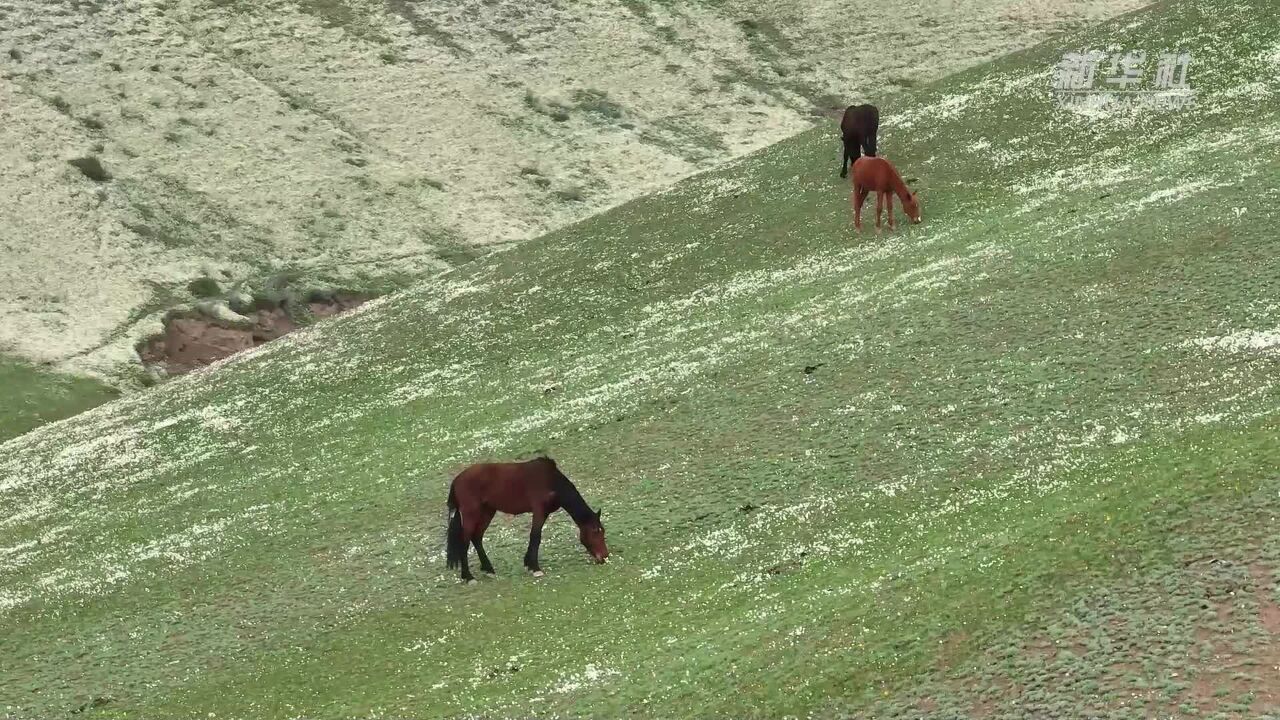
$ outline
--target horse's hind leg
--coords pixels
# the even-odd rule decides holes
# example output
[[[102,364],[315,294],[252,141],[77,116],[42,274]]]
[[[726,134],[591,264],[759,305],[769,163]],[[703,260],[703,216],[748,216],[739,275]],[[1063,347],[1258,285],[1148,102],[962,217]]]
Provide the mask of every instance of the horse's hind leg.
[[[848,171],[848,167],[850,163],[850,150],[851,144],[848,138],[842,138],[842,167],[840,173],[840,177],[843,178],[847,177]]]
[[[460,577],[465,582],[474,582],[475,579],[470,570],[468,557],[468,546],[474,535],[475,522],[470,518],[477,518],[478,512],[463,513],[462,532],[462,545],[461,570]]]
[[[854,210],[854,217],[855,229],[860,232],[862,227],[861,222],[861,210],[866,198],[868,191],[866,188],[855,184],[851,196],[851,200]]]
[[[492,565],[485,551],[482,543],[483,537],[494,515],[494,511],[486,509],[478,514],[476,526],[471,537],[471,541],[476,551],[480,564],[480,568],[484,573],[494,574],[495,570]]]

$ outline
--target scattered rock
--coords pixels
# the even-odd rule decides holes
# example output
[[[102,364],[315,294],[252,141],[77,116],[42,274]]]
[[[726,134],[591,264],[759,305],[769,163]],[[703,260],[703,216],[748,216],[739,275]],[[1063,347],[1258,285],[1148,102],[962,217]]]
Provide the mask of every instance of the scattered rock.
[[[72,159],[67,162],[77,169],[89,179],[98,182],[105,182],[112,179],[111,174],[104,168],[99,159],[95,156],[90,155]]]
[[[364,303],[368,299],[343,293],[337,293],[323,298],[314,298],[308,303],[308,307],[314,317],[318,319],[333,316],[352,309]]]
[[[187,286],[187,290],[194,296],[200,298],[217,297],[223,292],[217,281],[211,278],[205,277],[191,281]]]
[[[92,697],[89,701],[82,704],[69,712],[72,714],[79,714],[91,709],[97,708],[108,704],[113,701],[111,697]]]
[[[582,188],[578,186],[570,186],[556,190],[553,194],[560,200],[566,202],[583,202],[585,198]]]
[[[250,317],[235,311],[224,302],[216,300],[207,300],[197,304],[196,308],[201,314],[220,322],[230,327],[244,328],[254,324],[254,319]]]
[[[246,292],[239,291],[230,293],[226,297],[226,301],[230,309],[237,313],[243,314],[250,313],[255,309],[255,300],[253,296]]]
[[[806,366],[803,370],[804,374],[808,375],[811,374],[824,365],[826,363],[819,363],[815,365]]]

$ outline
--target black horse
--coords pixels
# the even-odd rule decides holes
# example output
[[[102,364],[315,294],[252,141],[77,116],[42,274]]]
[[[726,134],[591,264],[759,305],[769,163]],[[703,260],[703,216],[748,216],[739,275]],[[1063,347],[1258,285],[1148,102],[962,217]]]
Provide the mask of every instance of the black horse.
[[[874,157],[876,153],[876,140],[879,118],[879,109],[870,103],[846,107],[840,125],[843,147],[843,156],[840,177],[847,177],[849,165],[863,154]]]

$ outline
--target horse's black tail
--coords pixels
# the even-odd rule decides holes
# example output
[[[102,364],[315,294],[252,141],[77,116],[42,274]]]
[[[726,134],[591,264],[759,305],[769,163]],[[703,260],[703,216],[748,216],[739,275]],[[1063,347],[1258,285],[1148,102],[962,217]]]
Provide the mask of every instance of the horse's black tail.
[[[467,544],[463,537],[462,518],[458,508],[456,494],[453,486],[451,485],[447,501],[448,521],[446,536],[446,555],[447,567],[451,569],[461,567],[467,552]]]

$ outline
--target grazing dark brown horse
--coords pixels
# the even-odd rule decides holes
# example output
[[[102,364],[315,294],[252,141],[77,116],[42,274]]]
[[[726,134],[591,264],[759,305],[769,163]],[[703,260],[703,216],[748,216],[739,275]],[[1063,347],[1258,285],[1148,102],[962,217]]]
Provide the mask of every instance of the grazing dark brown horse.
[[[852,190],[850,199],[854,210],[856,230],[861,231],[861,209],[868,193],[874,190],[877,194],[876,219],[877,232],[881,226],[881,211],[887,208],[889,229],[894,229],[893,195],[896,194],[902,202],[903,209],[913,223],[921,223],[922,217],[916,193],[911,192],[893,165],[886,159],[879,157],[860,157],[853,164]]]
[[[879,116],[878,107],[868,104],[846,107],[840,125],[843,147],[842,167],[840,177],[847,177],[848,167],[851,162],[856,160],[863,154],[873,157],[876,155],[876,144]]]
[[[537,578],[543,575],[538,559],[541,531],[548,515],[563,507],[578,526],[581,543],[598,563],[606,562],[609,556],[599,510],[592,510],[575,487],[550,458],[540,457],[524,462],[475,464],[463,470],[452,482],[447,503],[449,518],[446,541],[448,568],[461,568],[461,580],[474,581],[468,565],[468,543],[474,545],[483,572],[495,573],[482,544],[482,538],[495,513],[499,511],[512,515],[532,513],[533,519],[524,564]]]

